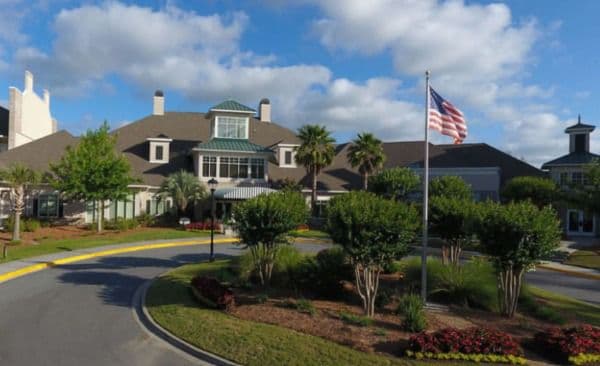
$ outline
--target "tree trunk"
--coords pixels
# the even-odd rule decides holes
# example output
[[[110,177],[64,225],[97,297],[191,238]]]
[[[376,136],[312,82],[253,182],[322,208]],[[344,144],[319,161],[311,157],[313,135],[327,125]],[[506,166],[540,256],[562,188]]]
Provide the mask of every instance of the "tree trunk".
[[[357,291],[363,302],[363,309],[366,316],[373,317],[375,312],[375,301],[378,290],[379,284],[380,269],[368,266],[363,266],[359,264],[354,264]]]
[[[317,198],[317,171],[313,169],[312,176],[312,182],[311,203],[311,210],[312,208],[313,217],[317,217],[317,204],[316,206]]]
[[[15,188],[13,192],[14,196],[14,205],[13,209],[14,215],[13,230],[12,241],[20,241],[20,218],[22,213],[24,209],[24,186],[20,186]]]
[[[516,269],[511,266],[503,270],[498,273],[498,284],[500,307],[501,314],[511,318],[513,317],[516,311],[520,294],[522,283],[522,278],[524,273],[524,269]]]
[[[457,266],[460,264],[460,258],[462,251],[462,247],[459,245],[451,245],[450,248],[450,264]]]
[[[97,231],[98,233],[102,232],[103,228],[104,205],[104,201],[100,200],[97,203]]]
[[[3,259],[6,259],[8,252],[8,245],[5,243],[4,242],[3,249]]]
[[[15,212],[14,214],[13,233],[12,237],[12,241],[20,241],[20,216],[21,216],[19,212]]]
[[[369,176],[367,172],[363,173],[363,188],[366,192],[368,189],[368,178]]]

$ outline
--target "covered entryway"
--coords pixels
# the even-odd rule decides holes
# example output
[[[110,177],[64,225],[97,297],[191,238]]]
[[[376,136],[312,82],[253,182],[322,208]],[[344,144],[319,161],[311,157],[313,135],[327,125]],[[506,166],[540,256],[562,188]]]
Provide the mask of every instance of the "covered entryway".
[[[582,210],[569,209],[567,212],[567,234],[574,236],[593,236],[595,233],[595,219],[592,213],[588,213]]]
[[[215,191],[216,211],[216,217],[224,221],[231,217],[232,210],[235,203],[252,198],[262,194],[267,194],[275,192],[277,190],[266,187],[256,186],[252,186],[250,187],[233,187],[219,188]]]

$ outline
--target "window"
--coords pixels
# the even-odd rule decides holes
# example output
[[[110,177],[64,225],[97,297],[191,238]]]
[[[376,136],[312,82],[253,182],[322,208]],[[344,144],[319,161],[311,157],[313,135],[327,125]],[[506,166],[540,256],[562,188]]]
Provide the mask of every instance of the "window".
[[[202,175],[204,177],[216,177],[217,158],[215,157],[204,156],[203,158]]]
[[[568,173],[566,172],[561,172],[559,176],[559,184],[560,186],[564,186],[568,185]]]
[[[251,178],[256,179],[264,179],[264,160],[262,159],[251,159]]]
[[[219,157],[219,177],[228,178],[248,178],[248,158],[226,157]]]
[[[243,139],[248,139],[247,133],[248,119],[244,117],[240,117],[218,116],[216,124],[217,128],[216,132],[216,137],[222,138]]]
[[[585,147],[586,143],[586,135],[584,134],[578,134],[576,135],[575,136],[575,152],[584,152],[586,151]]]
[[[581,172],[573,172],[572,175],[572,183],[576,185],[582,184],[583,182],[583,173]]]
[[[285,151],[284,154],[284,161],[285,165],[291,165],[293,164],[292,155],[293,155],[292,151]]]
[[[52,217],[58,217],[59,209],[58,194],[42,194],[38,196],[38,217],[45,217],[43,218]]]
[[[164,147],[160,145],[157,145],[156,147],[155,156],[155,160],[160,161],[162,161],[164,156]]]

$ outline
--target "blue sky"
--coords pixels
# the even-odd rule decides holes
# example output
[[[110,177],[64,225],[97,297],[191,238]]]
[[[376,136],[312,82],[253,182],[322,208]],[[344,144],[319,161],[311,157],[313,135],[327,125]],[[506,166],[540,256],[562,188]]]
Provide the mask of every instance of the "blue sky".
[[[152,93],[158,88],[165,90],[167,111],[205,111],[210,105],[230,97],[254,107],[263,96],[272,99],[274,120],[291,128],[314,122],[327,125],[341,143],[361,131],[372,131],[385,141],[421,139],[423,132],[423,70],[431,68],[433,87],[467,114],[470,134],[466,142],[486,142],[537,165],[566,152],[568,140],[562,131],[581,114],[585,122],[594,123],[600,119],[599,104],[593,102],[599,93],[598,52],[593,48],[600,34],[600,25],[595,19],[600,3],[592,0],[571,2],[538,0],[498,2],[486,1],[385,0],[377,1],[258,0],[238,1],[140,1],[136,2],[45,0],[0,0],[0,103],[6,104],[9,86],[23,87],[23,71],[28,68],[34,73],[36,89],[50,88],[53,114],[61,127],[77,134],[99,125],[105,118],[115,128],[150,114]],[[434,135],[434,142],[451,142],[446,137]]]

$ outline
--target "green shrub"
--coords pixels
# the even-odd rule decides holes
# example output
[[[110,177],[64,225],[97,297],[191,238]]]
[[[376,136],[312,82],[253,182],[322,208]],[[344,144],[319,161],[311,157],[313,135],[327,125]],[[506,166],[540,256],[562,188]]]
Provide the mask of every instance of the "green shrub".
[[[427,323],[424,311],[424,307],[422,299],[417,294],[405,294],[400,300],[397,310],[404,318],[402,325],[405,330],[411,332],[422,332],[426,327]]]
[[[127,231],[138,227],[138,221],[135,219],[130,219],[118,218],[115,220],[113,219],[109,220],[105,220],[104,224],[104,228],[108,230]]]
[[[372,325],[373,321],[371,318],[364,316],[358,315],[353,313],[345,312],[340,312],[339,315],[340,319],[344,322],[349,324],[358,326],[365,327]]]
[[[306,313],[312,316],[316,315],[316,310],[314,306],[310,300],[305,299],[301,298],[296,303],[296,309],[302,313]]]
[[[493,266],[484,259],[474,258],[459,267],[443,265],[438,259],[429,258],[427,262],[427,280],[428,294],[437,301],[464,306],[474,307],[492,311],[497,310],[497,292],[495,272]],[[412,258],[401,262],[401,267],[405,275],[404,280],[406,289],[410,291],[416,291],[420,290],[421,270],[421,262],[419,258]]]
[[[259,304],[263,304],[267,302],[269,298],[270,297],[266,294],[264,293],[256,296],[256,300]]]
[[[14,226],[14,216],[15,215],[11,214],[4,220],[3,221],[3,228],[5,232],[13,232]],[[21,218],[21,222],[20,229],[21,232],[24,231],[24,226],[23,224],[24,218]]]
[[[149,213],[145,213],[141,215],[136,217],[135,219],[140,227],[148,227],[155,226],[157,222],[157,218],[153,215],[147,214]]]
[[[378,294],[375,300],[375,306],[380,309],[385,307],[386,305],[390,304],[393,299],[394,293],[395,295],[395,290],[391,288],[380,288],[378,292]]]
[[[289,245],[284,245],[279,248],[273,267],[272,280],[273,285],[279,287],[298,288],[299,284],[296,280],[301,273],[305,272],[301,268],[306,265],[307,257],[301,253],[296,247]],[[236,275],[238,284],[243,283],[259,283],[260,281],[257,269],[251,252],[247,250],[244,254],[234,259],[232,266]]]
[[[295,280],[297,285],[301,290],[309,292],[319,297],[338,299],[344,296],[343,285],[343,281],[353,281],[354,271],[347,257],[342,249],[336,246],[319,252],[313,257],[307,257],[299,268],[295,275]]]
[[[23,219],[22,222],[22,230],[26,232],[34,232],[40,229],[41,228],[41,224],[39,220],[31,218],[27,218],[29,219]]]

